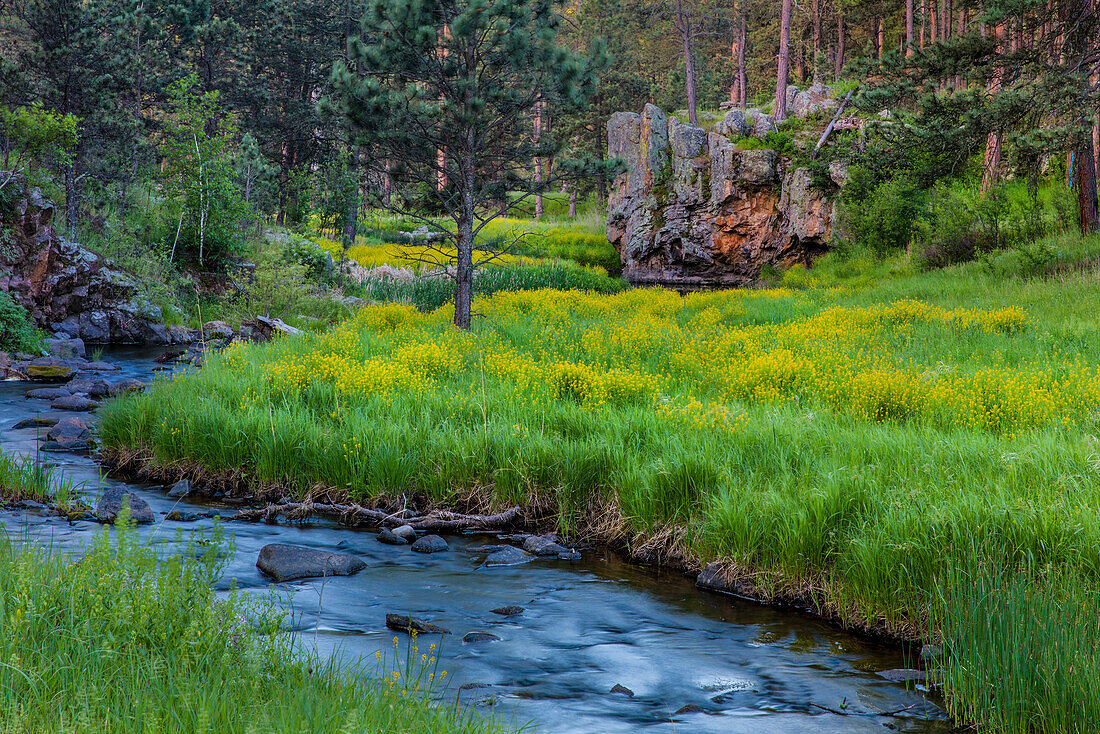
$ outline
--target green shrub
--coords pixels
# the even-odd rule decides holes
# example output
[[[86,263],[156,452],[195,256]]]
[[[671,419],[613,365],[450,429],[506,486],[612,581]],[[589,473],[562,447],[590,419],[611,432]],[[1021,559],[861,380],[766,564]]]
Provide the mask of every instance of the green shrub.
[[[856,168],[852,173],[852,180],[844,190],[840,206],[840,227],[846,242],[881,256],[906,248],[912,238],[916,223],[923,207],[923,194],[912,182],[902,177],[867,187],[867,174]]]
[[[25,309],[14,301],[7,292],[0,291],[0,350],[10,352],[33,352],[41,349],[41,338],[32,325]]]

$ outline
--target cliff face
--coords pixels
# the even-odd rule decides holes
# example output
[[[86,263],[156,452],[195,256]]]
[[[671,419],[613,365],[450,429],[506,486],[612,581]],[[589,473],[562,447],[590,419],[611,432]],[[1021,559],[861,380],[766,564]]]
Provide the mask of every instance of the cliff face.
[[[790,166],[771,150],[741,150],[727,137],[668,118],[658,107],[647,105],[642,115],[622,112],[614,114],[608,122],[609,156],[624,159],[628,169],[615,180],[610,194],[606,227],[608,238],[621,255],[624,277],[633,282],[689,286],[741,286],[756,282],[762,267],[807,263],[826,250],[835,215],[831,200],[811,186],[812,174],[808,169]]]
[[[16,302],[25,307],[39,328],[67,337],[78,337],[90,342],[144,343],[164,344],[170,341],[169,330],[160,322],[160,310],[137,298],[137,288],[130,277],[112,267],[97,254],[57,235],[51,227],[55,206],[36,189],[27,187],[20,177],[12,177],[5,186],[0,202],[9,202],[0,211],[0,289],[8,292]],[[0,171],[0,181],[7,180],[9,175]]]

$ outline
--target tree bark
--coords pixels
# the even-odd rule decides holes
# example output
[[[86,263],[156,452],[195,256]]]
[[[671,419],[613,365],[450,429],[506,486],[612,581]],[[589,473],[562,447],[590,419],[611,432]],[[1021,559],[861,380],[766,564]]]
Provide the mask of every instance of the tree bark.
[[[355,181],[355,186],[346,205],[345,219],[342,231],[342,243],[345,250],[354,245],[357,234],[358,215],[360,206],[361,184],[358,174],[358,168],[359,150],[358,146],[353,146],[348,156],[348,173]]]
[[[792,0],[782,0],[780,32],[780,44],[779,49],[776,94],[774,109],[774,118],[777,122],[786,118],[786,103],[787,81],[789,61],[789,48]]]
[[[812,61],[812,81],[815,86],[821,82],[820,72],[821,40],[822,34],[821,0],[812,0],[811,5],[812,47],[813,58]]]
[[[846,38],[845,18],[843,12],[838,10],[837,15],[837,45],[835,58],[834,79],[839,81],[844,67]]]
[[[875,21],[876,28],[877,46],[876,50],[877,54],[877,61],[881,64],[883,57],[885,42],[885,24],[881,18],[876,18]]]
[[[914,0],[906,0],[905,11],[905,37],[904,41],[905,57],[907,58],[913,55],[914,27]]]
[[[929,41],[931,45],[937,43],[939,31],[938,23],[939,19],[937,8],[938,0],[929,0]]]
[[[747,18],[743,8],[739,28],[738,56],[737,59],[740,96],[738,101],[742,110],[746,110],[748,101],[747,84],[747,66],[746,61],[748,36],[747,35]]]
[[[1079,225],[1081,233],[1086,235],[1096,232],[1100,227],[1100,206],[1098,206],[1096,166],[1093,151],[1091,136],[1082,135],[1077,146],[1075,157],[1075,175],[1079,206]]]
[[[692,43],[692,28],[690,14],[685,11],[683,5],[683,0],[677,0],[676,8],[678,29],[680,30],[685,64],[685,78],[687,101],[687,107],[691,124],[698,126],[696,103],[696,87],[695,72]]]
[[[79,220],[79,203],[80,193],[78,164],[79,152],[73,156],[73,162],[67,168],[64,175],[66,191],[66,224],[68,237],[76,239]]]
[[[568,215],[571,219],[576,217],[577,211],[577,204],[578,194],[576,184],[574,181],[569,188],[569,204]]]

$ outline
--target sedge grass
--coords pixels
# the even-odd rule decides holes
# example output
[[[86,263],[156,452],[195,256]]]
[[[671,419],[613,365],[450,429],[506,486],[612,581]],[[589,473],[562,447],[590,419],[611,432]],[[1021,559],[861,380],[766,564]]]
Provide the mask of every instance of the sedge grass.
[[[0,537],[0,732],[333,732],[472,733],[498,731],[490,722],[430,699],[430,676],[409,675],[409,666],[387,658],[391,673],[357,670],[307,654],[282,627],[283,616],[273,599],[237,593],[216,597],[210,584],[220,570],[207,561],[218,554],[196,553],[197,546],[176,558],[158,558],[125,523],[113,533],[104,530],[78,560]],[[426,686],[394,685],[393,672],[424,682]],[[196,537],[193,544],[219,539]]]

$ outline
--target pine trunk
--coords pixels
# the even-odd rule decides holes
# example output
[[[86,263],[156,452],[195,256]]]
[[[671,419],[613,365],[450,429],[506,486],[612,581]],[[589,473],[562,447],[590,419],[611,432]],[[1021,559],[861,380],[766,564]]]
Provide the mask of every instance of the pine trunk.
[[[774,118],[777,122],[786,118],[786,99],[789,58],[789,48],[792,0],[782,0],[780,35],[780,42],[778,60],[776,95],[774,109]]]
[[[812,0],[811,8],[812,30],[812,50],[813,54],[812,65],[812,80],[814,85],[821,83],[820,66],[822,27],[821,8],[821,0]]]
[[[1092,143],[1091,136],[1081,136],[1075,155],[1075,174],[1079,208],[1079,225],[1081,233],[1086,235],[1096,232],[1100,227],[1100,213],[1098,204],[1096,166]]]
[[[348,173],[355,181],[355,186],[346,204],[345,219],[342,231],[342,243],[345,250],[350,248],[354,244],[357,234],[358,217],[360,202],[360,184],[358,174],[358,165],[359,151],[357,146],[349,150],[348,163]]]
[[[840,79],[844,67],[845,53],[846,37],[845,18],[842,12],[837,12],[837,48],[835,58],[834,77],[835,81]]]
[[[904,41],[905,57],[907,58],[911,56],[913,52],[914,30],[914,0],[906,0],[905,11],[905,36]]]
[[[681,34],[682,47],[685,66],[685,78],[688,114],[692,125],[698,126],[696,106],[696,85],[692,43],[692,29],[690,15],[684,11],[682,0],[677,0],[677,24]]]
[[[747,44],[747,19],[743,11],[740,19],[737,62],[737,67],[738,83],[740,95],[737,101],[743,110],[747,108],[747,68],[746,64]]]

